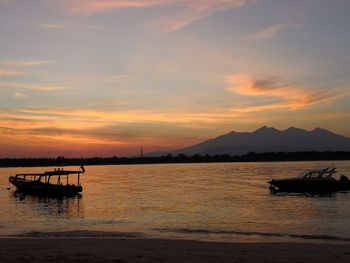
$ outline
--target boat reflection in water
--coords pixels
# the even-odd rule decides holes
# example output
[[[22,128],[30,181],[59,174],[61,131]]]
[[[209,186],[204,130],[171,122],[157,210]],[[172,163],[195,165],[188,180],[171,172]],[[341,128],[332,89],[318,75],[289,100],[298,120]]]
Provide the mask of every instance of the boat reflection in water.
[[[38,195],[26,194],[16,191],[13,193],[13,197],[16,203],[21,206],[31,214],[35,213],[35,214],[51,216],[59,216],[66,219],[80,218],[84,218],[84,212],[82,200],[82,195],[78,194],[73,196],[65,197],[57,197]]]
[[[321,193],[319,194],[332,193],[350,190],[350,181],[347,176],[341,175],[338,180],[333,177],[334,174],[337,173],[336,168],[333,166],[324,169],[314,170],[309,170],[302,173],[296,178],[272,180],[268,182],[270,185],[269,189],[270,189],[272,193],[284,192],[305,193]]]

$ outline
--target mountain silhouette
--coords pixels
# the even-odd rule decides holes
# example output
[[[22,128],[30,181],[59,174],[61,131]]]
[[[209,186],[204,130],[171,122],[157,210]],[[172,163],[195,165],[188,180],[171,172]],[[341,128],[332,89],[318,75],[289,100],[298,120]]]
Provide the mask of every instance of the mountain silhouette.
[[[214,155],[221,154],[238,155],[245,154],[249,152],[261,153],[264,152],[283,152],[306,151],[350,151],[350,138],[330,132],[330,131],[320,128],[316,128],[312,131],[291,127],[283,131],[270,127],[265,126],[253,132],[237,132],[233,131],[227,134],[211,139],[205,141],[198,144],[171,152],[172,155],[184,154],[190,156],[197,154],[202,155]]]

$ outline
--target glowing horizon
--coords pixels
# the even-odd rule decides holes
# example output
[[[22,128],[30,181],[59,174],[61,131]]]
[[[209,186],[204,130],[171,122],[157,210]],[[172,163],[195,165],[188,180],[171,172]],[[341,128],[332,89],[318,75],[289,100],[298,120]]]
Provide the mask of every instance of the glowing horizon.
[[[266,125],[281,129],[293,126],[308,130],[319,127],[350,137],[350,59],[348,48],[350,43],[349,20],[350,3],[346,0],[327,1],[311,0],[305,2],[257,0],[78,0],[36,0],[32,1],[0,0],[0,30],[3,37],[0,46],[0,157],[111,156],[130,156],[138,154],[140,145],[147,151],[168,151],[188,146],[232,131],[252,131]]]

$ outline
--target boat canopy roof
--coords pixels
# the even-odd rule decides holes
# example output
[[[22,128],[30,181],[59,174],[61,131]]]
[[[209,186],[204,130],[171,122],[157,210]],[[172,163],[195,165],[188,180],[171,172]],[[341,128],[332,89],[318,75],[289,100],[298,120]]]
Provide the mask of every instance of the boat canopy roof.
[[[332,177],[333,174],[337,173],[336,168],[333,166],[323,169],[315,170],[308,170],[303,172],[298,175],[298,178],[328,178]]]
[[[21,176],[59,176],[73,174],[80,174],[84,172],[82,171],[74,171],[64,170],[56,169],[58,170],[51,171],[47,171],[43,173],[28,173],[16,174],[16,177]]]

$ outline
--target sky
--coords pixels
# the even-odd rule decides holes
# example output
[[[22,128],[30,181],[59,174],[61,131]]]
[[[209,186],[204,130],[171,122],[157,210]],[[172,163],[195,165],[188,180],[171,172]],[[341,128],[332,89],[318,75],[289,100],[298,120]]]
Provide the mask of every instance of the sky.
[[[283,130],[292,126],[311,130],[318,126],[350,137],[350,1],[344,0],[98,0],[0,0],[0,157],[52,157],[131,156],[139,153],[142,144],[145,152],[174,150],[233,131],[253,131],[265,125]]]

